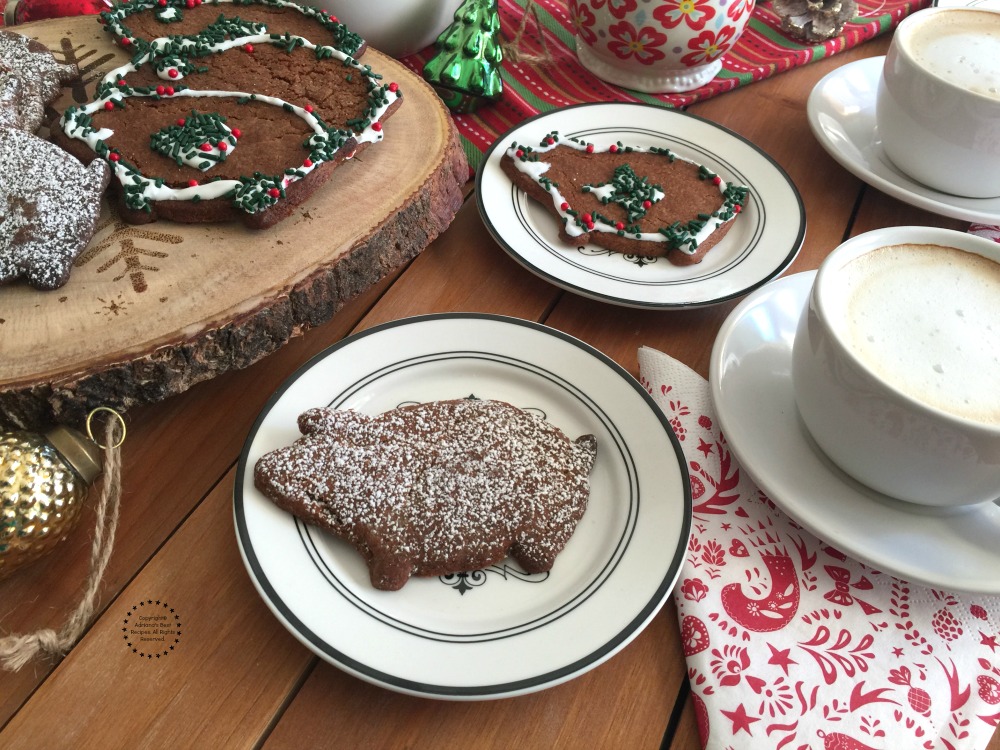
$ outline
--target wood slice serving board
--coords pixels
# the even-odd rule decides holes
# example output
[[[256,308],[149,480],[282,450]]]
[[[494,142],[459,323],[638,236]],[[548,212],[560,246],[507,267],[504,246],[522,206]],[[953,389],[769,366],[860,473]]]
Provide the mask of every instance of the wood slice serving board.
[[[135,227],[122,222],[105,202],[97,232],[75,264],[69,282],[58,290],[41,293],[21,283],[0,287],[0,427],[37,427],[54,422],[79,423],[89,410],[101,404],[121,409],[166,398],[227,370],[245,367],[279,348],[293,336],[328,319],[346,302],[419,253],[451,222],[461,203],[468,167],[450,115],[429,86],[397,61],[369,48],[362,60],[403,90],[403,104],[384,126],[385,139],[338,168],[331,179],[286,219],[270,229],[254,231],[237,224],[190,225],[161,221]],[[81,83],[66,89],[55,110],[90,99],[96,83],[106,72],[128,61],[124,52],[111,43],[94,16],[33,23],[16,29],[45,43],[60,61],[77,62],[84,74]]]

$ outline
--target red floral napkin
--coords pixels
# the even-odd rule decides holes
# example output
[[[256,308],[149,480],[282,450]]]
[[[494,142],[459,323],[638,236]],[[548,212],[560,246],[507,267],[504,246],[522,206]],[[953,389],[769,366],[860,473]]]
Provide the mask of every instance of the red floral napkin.
[[[959,595],[914,585],[858,563],[805,531],[775,506],[740,469],[718,427],[707,382],[684,365],[655,350],[643,347],[639,353],[640,380],[671,422],[688,462],[694,507],[692,534],[675,594],[692,696],[703,745],[708,748],[863,750],[867,748],[969,749],[986,747],[1000,720],[1000,597]]]

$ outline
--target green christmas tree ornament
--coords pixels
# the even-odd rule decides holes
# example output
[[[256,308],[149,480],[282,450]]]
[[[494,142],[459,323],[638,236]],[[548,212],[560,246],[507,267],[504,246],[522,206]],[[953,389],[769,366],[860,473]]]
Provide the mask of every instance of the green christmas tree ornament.
[[[424,66],[424,76],[451,110],[460,113],[471,113],[481,105],[497,101],[502,94],[501,68],[503,56],[499,33],[500,21],[496,0],[465,0],[455,13],[453,23],[441,33],[436,41],[436,53]]]

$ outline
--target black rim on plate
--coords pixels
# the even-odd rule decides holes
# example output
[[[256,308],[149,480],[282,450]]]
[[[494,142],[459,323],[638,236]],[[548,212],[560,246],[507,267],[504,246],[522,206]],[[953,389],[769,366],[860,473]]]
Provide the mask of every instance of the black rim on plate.
[[[743,136],[712,121],[684,111],[653,107],[642,103],[607,102],[603,103],[584,103],[539,113],[521,122],[497,138],[484,155],[476,175],[476,193],[478,210],[491,236],[511,257],[528,270],[556,286],[592,299],[647,309],[691,308],[721,303],[744,295],[758,288],[777,276],[790,265],[800,250],[806,231],[805,209],[800,193],[788,174],[769,154]],[[494,153],[501,148],[505,148],[511,134],[540,119],[570,110],[608,107],[632,107],[661,115],[689,118],[704,124],[742,143],[768,162],[787,185],[797,205],[798,230],[788,252],[769,273],[747,285],[725,295],[685,302],[654,302],[635,300],[601,292],[566,281],[538,267],[513,247],[493,221],[483,198],[482,182]],[[650,131],[633,124],[624,124],[620,127],[589,128],[584,125],[566,133],[567,137],[580,137],[600,132],[649,132],[663,136],[662,131]],[[743,184],[753,183],[734,165],[726,163],[726,167],[734,174],[741,175]],[[767,211],[759,197],[756,202],[762,215]],[[775,221],[789,221],[787,212]],[[586,113],[580,113],[579,122],[586,122]],[[512,185],[510,194],[516,195],[520,190]],[[637,118],[627,118],[630,123],[640,122]],[[755,248],[751,247],[741,257],[748,255]],[[536,238],[540,246],[548,246]],[[704,145],[700,150],[710,153]],[[721,163],[718,157],[712,158]]]
[[[251,428],[239,458],[234,487],[234,515],[237,537],[248,569],[259,591],[292,634],[317,654],[341,669],[377,684],[406,693],[457,699],[487,698],[532,691],[556,684],[602,662],[638,633],[665,601],[679,573],[691,524],[692,500],[686,464],[680,445],[666,417],[642,386],[623,368],[602,352],[572,336],[540,324],[512,317],[473,313],[448,313],[410,317],[379,325],[348,337],[317,354],[294,372],[267,401]],[[672,446],[680,473],[683,496],[683,503],[678,544],[668,569],[652,595],[625,626],[605,640],[601,646],[577,660],[553,670],[527,678],[510,682],[472,686],[445,685],[406,679],[372,667],[345,654],[305,625],[286,603],[271,583],[258,558],[247,524],[243,489],[251,448],[264,421],[285,392],[305,373],[320,362],[360,339],[402,326],[431,322],[437,320],[478,320],[500,322],[535,330],[558,338],[573,345],[597,359],[640,396],[660,423]],[[296,525],[305,547],[309,550],[308,529],[296,520]]]

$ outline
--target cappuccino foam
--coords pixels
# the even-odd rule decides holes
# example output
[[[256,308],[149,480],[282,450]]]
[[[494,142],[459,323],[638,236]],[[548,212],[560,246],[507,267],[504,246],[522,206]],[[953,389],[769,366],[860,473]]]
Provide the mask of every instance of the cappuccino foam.
[[[983,10],[952,9],[928,17],[912,26],[902,44],[916,62],[931,73],[959,87],[1000,100],[1000,13]]]
[[[851,261],[839,270],[839,308],[830,316],[843,324],[838,334],[865,365],[893,387],[916,400],[967,419],[992,425],[1000,425],[1000,263],[953,248],[934,245],[897,245],[878,248]]]

